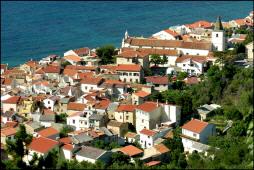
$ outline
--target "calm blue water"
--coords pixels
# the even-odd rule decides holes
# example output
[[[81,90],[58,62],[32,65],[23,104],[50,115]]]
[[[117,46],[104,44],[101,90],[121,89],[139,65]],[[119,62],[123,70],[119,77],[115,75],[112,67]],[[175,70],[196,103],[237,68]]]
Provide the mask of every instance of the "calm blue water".
[[[52,54],[62,55],[67,50],[86,46],[91,47],[97,47],[106,44],[112,44],[119,47],[126,28],[130,35],[145,36],[149,36],[154,33],[173,25],[188,23],[199,20],[215,21],[218,15],[222,16],[222,20],[228,20],[245,17],[253,9],[253,4],[251,1],[245,2],[211,2],[213,1],[206,2],[196,1],[184,2],[105,2],[14,2],[1,2],[1,63],[9,63],[9,65],[16,65],[24,62],[31,58],[37,59]]]

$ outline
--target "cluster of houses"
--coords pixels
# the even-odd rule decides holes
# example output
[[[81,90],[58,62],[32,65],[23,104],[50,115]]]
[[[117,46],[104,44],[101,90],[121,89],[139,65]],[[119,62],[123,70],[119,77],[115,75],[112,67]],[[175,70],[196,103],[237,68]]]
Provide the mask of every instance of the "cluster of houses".
[[[225,34],[219,17],[214,26],[202,22],[187,25],[192,34],[180,34],[173,30],[165,30],[155,34],[150,38],[129,37],[127,31],[122,41],[122,45],[116,57],[116,63],[109,65],[100,65],[100,60],[95,51],[86,47],[65,52],[63,57],[51,55],[38,62],[31,60],[15,68],[10,68],[5,64],[1,64],[1,150],[6,144],[6,139],[14,140],[19,124],[24,124],[28,133],[34,137],[28,148],[29,154],[23,159],[27,162],[32,159],[34,153],[45,157],[53,148],[59,148],[65,159],[69,160],[86,161],[94,163],[98,160],[108,163],[113,152],[120,152],[130,157],[133,162],[135,157],[140,159],[148,166],[156,165],[165,160],[170,150],[162,143],[172,137],[172,130],[181,122],[181,106],[170,103],[160,103],[156,101],[148,101],[154,91],[163,91],[168,90],[171,83],[166,75],[145,76],[145,69],[166,67],[165,74],[175,71],[183,71],[193,75],[203,74],[209,64],[214,64],[213,51],[223,51],[225,47]],[[182,126],[182,140],[185,151],[190,152],[195,151],[202,152],[208,149],[207,141],[208,137],[215,134],[215,126],[203,121],[207,115],[200,107],[200,113],[202,120],[193,119]],[[115,142],[121,147],[110,150],[96,148],[93,143],[100,140],[108,144]],[[157,54],[162,57],[166,57],[168,62],[155,66],[150,63],[152,54]],[[187,35],[195,36],[200,31],[195,29],[196,24],[201,29],[212,29],[211,32],[207,31],[194,41],[187,40]],[[183,81],[189,85],[198,83],[200,80],[196,77],[188,77]],[[60,132],[65,127],[72,129],[65,137],[61,137]],[[59,119],[63,114],[67,116],[63,123]],[[136,147],[137,142],[142,148]],[[211,108],[218,107],[214,104]]]

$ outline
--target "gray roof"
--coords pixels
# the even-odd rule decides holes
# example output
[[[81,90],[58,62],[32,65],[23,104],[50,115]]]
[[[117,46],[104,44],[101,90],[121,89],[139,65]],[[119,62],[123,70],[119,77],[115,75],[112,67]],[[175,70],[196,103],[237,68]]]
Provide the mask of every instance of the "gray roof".
[[[38,122],[33,121],[26,124],[34,129],[38,129],[42,127],[42,125]]]
[[[41,115],[39,120],[42,121],[51,122],[55,122],[55,115],[51,114],[53,115],[49,114],[51,115]]]
[[[72,141],[73,140],[75,144],[83,143],[86,142],[93,141],[93,138],[84,133],[82,133],[78,135],[72,137]]]
[[[101,127],[100,130],[101,130],[108,136],[112,136],[113,134],[110,130],[105,127]]]
[[[81,156],[92,159],[97,159],[102,155],[108,151],[92,147],[87,146],[83,146],[85,147],[81,147],[83,148],[75,154]]]
[[[91,120],[102,120],[104,116],[104,115],[97,114],[93,114],[88,118]]]

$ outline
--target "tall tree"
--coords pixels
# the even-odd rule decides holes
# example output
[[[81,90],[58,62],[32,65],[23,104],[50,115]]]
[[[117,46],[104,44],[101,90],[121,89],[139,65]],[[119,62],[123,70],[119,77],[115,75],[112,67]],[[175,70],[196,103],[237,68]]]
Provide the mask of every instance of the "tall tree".
[[[104,64],[102,65],[107,64],[114,63],[114,57],[112,56],[116,55],[115,47],[111,45],[106,45],[101,47],[97,49],[96,48],[96,53],[99,58],[101,59],[100,64]]]

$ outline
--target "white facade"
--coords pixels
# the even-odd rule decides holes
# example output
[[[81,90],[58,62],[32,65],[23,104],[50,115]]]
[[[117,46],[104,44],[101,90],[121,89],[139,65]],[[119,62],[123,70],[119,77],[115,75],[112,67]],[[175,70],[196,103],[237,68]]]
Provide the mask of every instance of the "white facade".
[[[198,75],[202,74],[204,70],[203,67],[206,66],[205,64],[194,61],[194,60],[189,59],[187,60],[186,60],[180,63],[177,63],[176,66],[181,68],[182,71],[186,72],[191,75]]]
[[[72,50],[70,50],[66,52],[65,51],[64,56],[73,55],[80,57]]]
[[[44,101],[43,99],[44,106],[49,109],[53,111],[54,111],[54,109],[55,101],[50,99],[45,99]]]
[[[154,146],[154,142],[158,137],[158,135],[156,134],[153,136],[149,136],[144,134],[140,134],[140,138],[139,142],[142,148],[149,148]]]
[[[118,75],[119,73],[120,79],[121,81],[125,82],[140,83],[141,79],[143,78],[143,76],[142,72],[125,71],[117,71]]]
[[[177,49],[180,50],[183,55],[194,55],[207,56],[209,52],[209,50],[195,49],[180,48]]]
[[[172,35],[163,30],[159,32],[152,35],[152,37],[154,37],[158,39],[167,40],[176,40],[176,38]]]
[[[142,110],[138,109],[136,109],[136,129],[138,134],[139,134],[141,130],[145,128],[148,129],[153,129],[157,126],[155,125],[160,123],[161,109],[162,108],[158,107],[151,112],[146,112]]]
[[[216,51],[224,51],[225,49],[225,32],[223,31],[212,31],[212,42],[213,50]]]
[[[70,160],[72,160],[72,155],[73,157],[72,151],[62,148],[65,159]]]
[[[167,104],[163,105],[163,113],[161,119],[162,119],[162,123],[167,123],[167,122],[171,124],[175,123],[177,125],[180,123],[181,119],[181,107],[176,105],[172,105]]]
[[[247,58],[250,60],[253,60],[253,52],[254,54],[253,46],[253,42],[250,42],[250,43],[246,45]]]
[[[95,163],[96,161],[96,159],[93,159],[85,157],[78,155],[76,155],[76,160],[79,162],[86,161],[91,163]]]
[[[87,110],[83,111],[83,113],[78,114],[75,116],[73,116],[67,117],[67,125],[75,126],[76,128],[76,130],[79,130],[83,129],[91,127],[90,126],[89,118],[93,113],[94,115],[94,112],[90,110]]]
[[[86,93],[90,91],[91,90],[100,90],[103,88],[99,88],[97,84],[81,84],[81,91]]]

